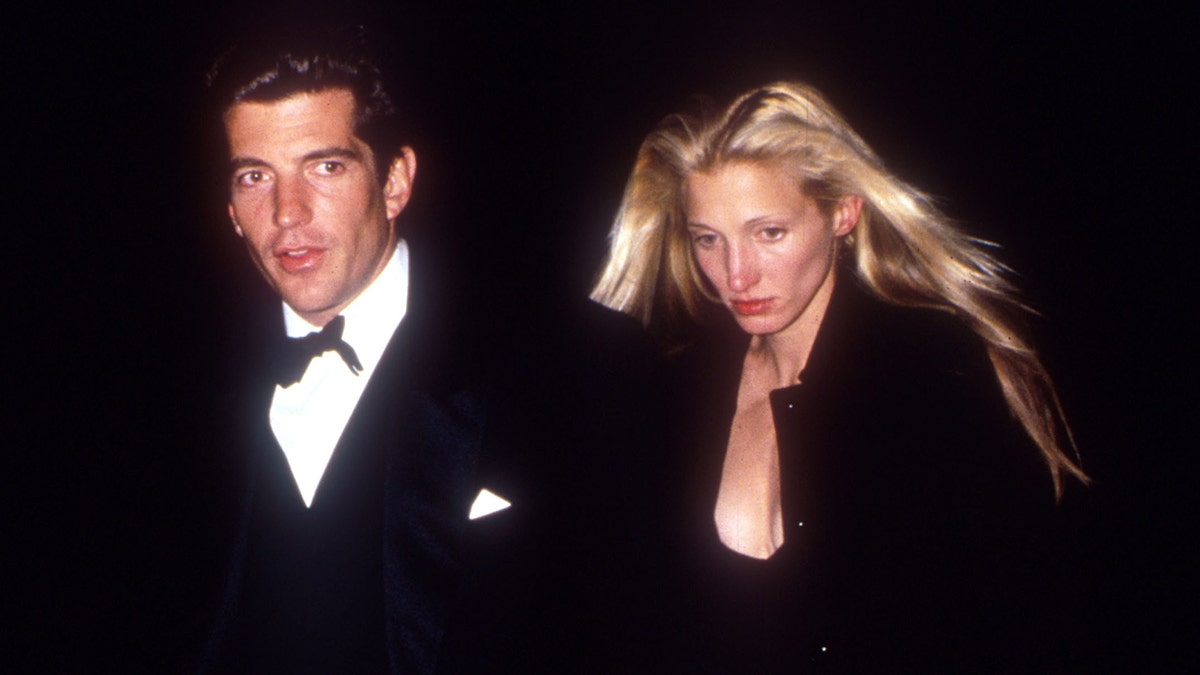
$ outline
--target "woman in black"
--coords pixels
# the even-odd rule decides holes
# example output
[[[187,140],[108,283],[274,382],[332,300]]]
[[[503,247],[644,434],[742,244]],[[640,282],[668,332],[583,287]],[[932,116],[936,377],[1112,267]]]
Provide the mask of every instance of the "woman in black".
[[[676,641],[669,641],[668,658],[709,670],[792,672],[810,666],[835,670],[1034,669],[1053,665],[1053,576],[1048,526],[1067,479],[1087,480],[1078,463],[1053,385],[1017,322],[1024,312],[1000,262],[949,224],[924,195],[896,178],[819,94],[803,84],[778,83],[750,91],[714,115],[670,115],[643,143],[614,228],[609,260],[593,293],[594,299],[639,318],[676,354],[674,372],[678,451],[665,485],[673,515],[664,539],[676,557]]]

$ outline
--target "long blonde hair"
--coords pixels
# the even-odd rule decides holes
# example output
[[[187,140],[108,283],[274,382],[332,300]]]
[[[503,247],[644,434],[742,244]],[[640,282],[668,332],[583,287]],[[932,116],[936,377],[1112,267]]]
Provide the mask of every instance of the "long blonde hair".
[[[856,230],[844,239],[856,274],[872,293],[892,304],[935,308],[954,313],[983,339],[1010,410],[1040,449],[1049,468],[1057,496],[1061,496],[1066,474],[1088,483],[1052,380],[1018,324],[1029,309],[1018,299],[1006,267],[985,249],[991,245],[959,232],[925,194],[889,174],[880,159],[816,90],[801,83],[781,82],[749,91],[717,114],[670,115],[643,141],[611,233],[609,258],[591,294],[596,301],[636,317],[660,337],[676,335],[681,324],[702,322],[712,311],[714,299],[693,258],[682,206],[683,186],[688,176],[736,160],[785,166],[819,202],[828,206],[844,195],[860,195],[865,203]]]

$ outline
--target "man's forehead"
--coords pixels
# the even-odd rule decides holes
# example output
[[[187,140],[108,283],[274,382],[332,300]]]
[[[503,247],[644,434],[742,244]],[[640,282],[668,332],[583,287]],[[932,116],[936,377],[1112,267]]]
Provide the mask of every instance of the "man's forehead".
[[[345,145],[362,143],[355,133],[356,102],[352,93],[344,89],[330,89],[317,92],[302,92],[286,98],[266,102],[248,101],[237,103],[226,113],[224,121],[231,155],[253,154],[284,149],[300,150],[307,144],[325,145],[334,144]]]
[[[353,93],[346,88],[332,88],[313,92],[305,91],[297,92],[286,97],[264,101],[251,100],[235,103],[225,111],[224,120],[227,128],[237,119],[249,117],[264,119],[277,119],[282,121],[290,119],[305,119],[315,117],[342,118],[348,114],[352,119],[356,111],[357,102]]]

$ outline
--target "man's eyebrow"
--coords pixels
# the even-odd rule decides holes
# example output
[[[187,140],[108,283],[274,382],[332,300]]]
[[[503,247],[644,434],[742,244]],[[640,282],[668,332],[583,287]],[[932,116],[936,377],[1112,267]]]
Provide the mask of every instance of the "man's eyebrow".
[[[256,158],[248,157],[234,157],[229,161],[228,166],[230,172],[235,172],[242,169],[259,166],[265,166],[266,162]]]
[[[330,159],[342,159],[363,162],[363,154],[355,150],[343,147],[336,146],[309,151],[301,159],[305,162]],[[234,172],[245,168],[266,166],[269,164],[263,160],[253,157],[233,157],[229,163],[229,171]]]
[[[329,159],[346,159],[360,162],[364,161],[361,153],[355,150],[348,148],[335,146],[327,148],[318,149],[305,154],[302,159],[305,161],[309,161]]]

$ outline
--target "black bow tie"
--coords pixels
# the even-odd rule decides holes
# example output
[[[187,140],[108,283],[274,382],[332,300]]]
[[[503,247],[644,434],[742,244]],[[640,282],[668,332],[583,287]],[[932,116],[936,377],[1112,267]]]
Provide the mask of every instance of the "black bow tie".
[[[336,351],[355,375],[362,371],[363,367],[352,347],[342,339],[345,322],[344,317],[339,315],[325,325],[320,332],[312,332],[301,338],[288,338],[281,351],[275,380],[285,388],[300,380],[312,359],[328,351]]]

